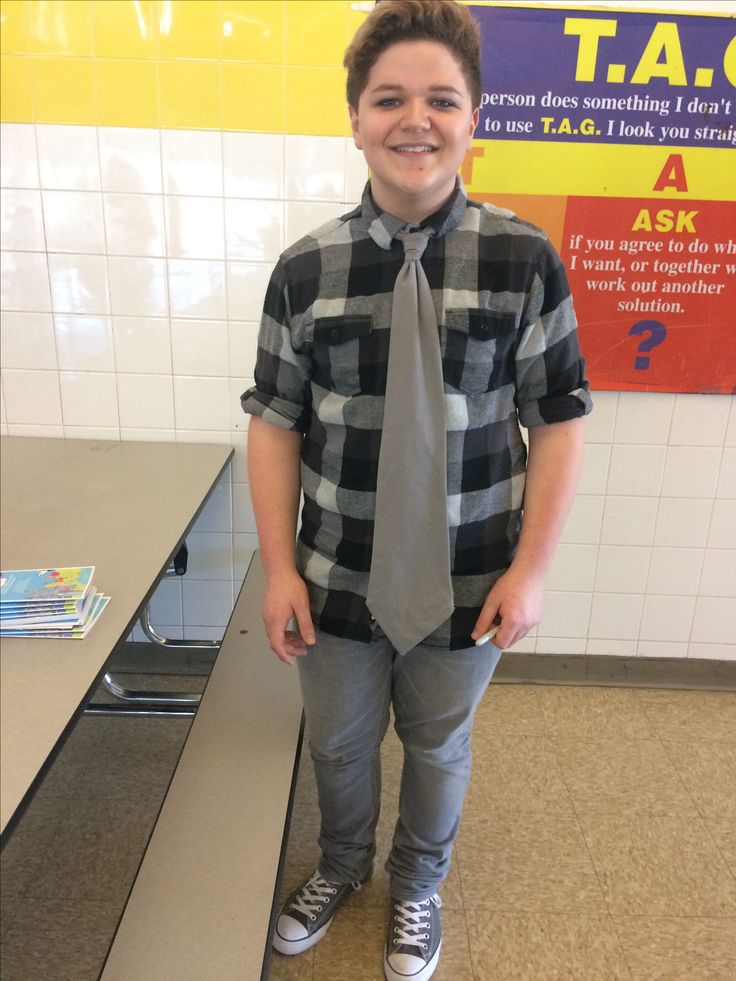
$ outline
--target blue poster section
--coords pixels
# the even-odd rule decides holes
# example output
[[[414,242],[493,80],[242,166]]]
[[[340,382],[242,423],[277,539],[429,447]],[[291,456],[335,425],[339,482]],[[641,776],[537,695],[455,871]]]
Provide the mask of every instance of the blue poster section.
[[[476,139],[532,140],[723,148],[736,145],[736,27],[732,18],[697,17],[675,14],[540,8],[475,7],[473,13],[481,24],[484,51],[483,72],[484,91]]]

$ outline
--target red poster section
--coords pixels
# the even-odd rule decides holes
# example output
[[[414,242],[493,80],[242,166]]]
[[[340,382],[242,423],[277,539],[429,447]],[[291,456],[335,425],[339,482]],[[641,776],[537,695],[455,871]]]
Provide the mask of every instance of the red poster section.
[[[569,274],[591,386],[595,389],[736,393],[736,203],[571,197],[567,202],[561,251]]]

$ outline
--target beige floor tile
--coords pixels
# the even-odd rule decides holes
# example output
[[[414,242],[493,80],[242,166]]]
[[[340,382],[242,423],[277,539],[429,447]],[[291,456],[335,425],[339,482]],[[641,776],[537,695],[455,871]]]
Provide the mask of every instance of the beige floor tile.
[[[86,764],[78,785],[78,792],[92,791],[96,796],[129,798],[138,796],[166,785],[178,762],[192,721],[188,718],[138,717],[88,717],[80,720],[77,727],[82,727],[82,738],[93,743],[94,750],[85,754]]]
[[[716,845],[735,878],[736,876],[736,824],[731,818],[704,818],[705,822]]]
[[[488,689],[481,702],[476,713],[473,738],[476,746],[487,746],[487,738],[500,734],[508,734],[534,736],[543,736],[547,734],[547,727],[538,693],[538,686],[530,685],[492,685]]]
[[[736,920],[689,917],[670,918],[626,917],[614,916],[614,923],[634,981],[732,981],[736,976]]]
[[[466,913],[474,977],[480,981],[629,981],[630,977],[611,919],[604,915],[560,914],[537,913],[533,914],[470,911]]]
[[[387,911],[376,909],[366,909],[356,910],[346,907],[339,911],[325,937],[314,949],[314,977],[322,981],[343,979],[353,981],[384,981],[383,962],[383,952],[387,920]]]
[[[710,742],[695,742],[683,739],[665,739],[663,744],[702,817],[727,817],[736,822],[736,741],[728,739],[715,744]]]
[[[584,814],[579,819],[611,913],[623,915],[668,916],[736,916],[736,884],[702,819],[664,816],[625,816]]]
[[[292,821],[279,894],[279,902],[283,902],[291,891],[310,876],[315,870],[319,861],[320,853],[317,841],[317,835],[313,833],[311,829],[301,828]]]
[[[559,766],[577,813],[636,813],[696,816],[697,812],[692,799],[666,750],[658,739],[598,738],[579,739],[560,735],[555,741]]]
[[[86,716],[79,720],[45,778],[41,790],[55,797],[76,797],[80,792],[93,791],[96,796],[115,797],[133,797],[167,785],[177,764],[192,721],[188,718],[116,717]]]
[[[505,734],[495,736],[488,747],[481,747],[475,740],[472,774],[463,815],[522,813],[553,813],[570,816],[574,814],[572,802],[558,765],[556,747],[551,737],[516,736]]]
[[[665,691],[661,690],[638,690],[635,695],[655,733],[662,739],[700,739],[704,741],[721,741],[736,738],[736,692]]]
[[[272,952],[268,974],[268,981],[313,981],[314,948],[299,955],[291,956],[282,955],[275,951]]]
[[[645,712],[636,697],[637,692],[631,689],[586,687],[538,686],[538,697],[549,732],[556,736],[569,736],[575,738],[602,738],[610,736],[617,738],[648,738],[654,734]]]
[[[439,963],[437,969],[432,977],[432,981],[473,981],[473,975],[465,916],[463,912],[448,910],[444,906],[440,912],[442,927],[442,945]]]
[[[47,848],[40,868],[32,880],[26,893],[24,905],[41,898],[76,901],[81,899],[116,904],[121,908],[126,899],[144,853],[157,813],[156,801],[149,796],[129,800],[88,799],[85,807],[68,807],[63,813],[57,833]],[[159,804],[163,795],[162,791],[158,798]]]
[[[2,950],[2,981],[90,981],[98,977],[118,922],[119,910],[104,903],[79,900],[72,903],[58,899],[39,900],[28,905],[22,917],[18,917],[5,938]]]
[[[44,858],[54,841],[63,811],[63,801],[38,793],[25,810],[4,847],[0,859],[0,933],[4,938],[20,909],[23,898],[31,882],[43,867]]]
[[[577,821],[573,816],[534,813],[506,815],[471,816],[463,822],[456,846],[465,909],[536,912],[606,912],[606,907],[597,877]]]

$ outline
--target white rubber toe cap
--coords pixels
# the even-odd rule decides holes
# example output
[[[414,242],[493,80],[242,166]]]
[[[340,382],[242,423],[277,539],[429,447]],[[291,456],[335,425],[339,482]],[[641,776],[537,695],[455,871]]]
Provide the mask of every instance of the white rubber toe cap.
[[[280,953],[287,955],[293,955],[300,954],[316,944],[325,934],[331,923],[331,920],[324,924],[318,931],[309,935],[306,929],[300,922],[285,914],[281,914],[278,919],[272,942],[274,948]]]
[[[278,919],[277,926],[277,934],[286,941],[293,942],[297,942],[306,939],[308,935],[306,928],[303,924],[294,918],[285,914],[281,914]]]
[[[390,958],[384,958],[384,970],[387,981],[428,981],[436,969],[440,954],[439,946],[434,956],[429,963],[418,957],[409,954],[399,953],[392,954]]]

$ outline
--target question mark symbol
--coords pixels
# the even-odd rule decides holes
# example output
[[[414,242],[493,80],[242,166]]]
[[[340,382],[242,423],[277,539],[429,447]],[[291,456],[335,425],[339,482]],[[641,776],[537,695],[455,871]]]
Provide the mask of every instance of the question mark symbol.
[[[647,370],[650,366],[650,358],[648,354],[653,348],[659,345],[665,340],[667,329],[661,322],[654,320],[643,320],[635,324],[629,331],[629,335],[649,335],[643,339],[636,350],[642,355],[635,358],[634,366],[635,370]]]

